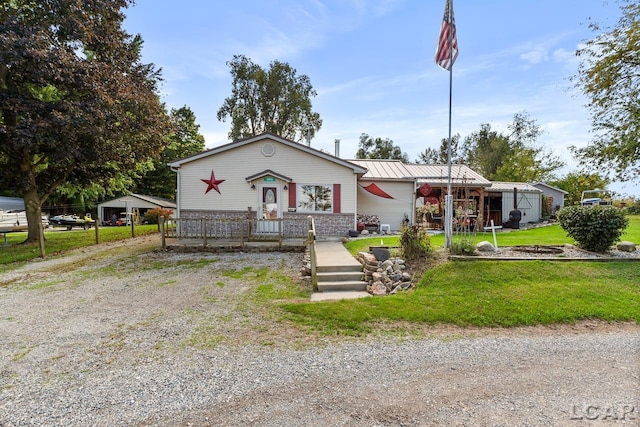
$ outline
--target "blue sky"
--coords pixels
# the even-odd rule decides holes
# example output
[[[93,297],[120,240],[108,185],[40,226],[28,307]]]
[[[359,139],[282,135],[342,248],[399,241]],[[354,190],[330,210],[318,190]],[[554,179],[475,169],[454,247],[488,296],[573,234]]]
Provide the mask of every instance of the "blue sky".
[[[312,147],[333,152],[335,139],[341,139],[341,158],[354,158],[360,133],[391,139],[414,161],[426,147],[436,148],[448,134],[449,73],[436,66],[433,59],[446,0],[246,0],[224,1],[196,0],[139,0],[127,12],[126,28],[131,33],[140,33],[144,39],[143,60],[163,68],[162,97],[169,108],[190,107],[195,113],[208,148],[227,143],[230,124],[217,121],[216,112],[231,91],[231,77],[226,63],[235,54],[242,54],[266,68],[273,59],[287,62],[301,74],[307,74],[318,93],[312,104],[323,120],[323,127],[312,141]],[[516,113],[526,111],[545,131],[538,141],[568,163],[562,174],[577,169],[567,147],[585,145],[590,139],[590,121],[584,100],[567,79],[575,73],[578,62],[574,54],[581,42],[594,36],[587,24],[591,18],[600,23],[614,25],[620,14],[617,2],[601,0],[453,0],[460,53],[453,69],[453,90],[452,131],[464,137],[488,122],[495,130],[504,131]],[[639,195],[636,185],[615,183],[610,188],[622,193]]]

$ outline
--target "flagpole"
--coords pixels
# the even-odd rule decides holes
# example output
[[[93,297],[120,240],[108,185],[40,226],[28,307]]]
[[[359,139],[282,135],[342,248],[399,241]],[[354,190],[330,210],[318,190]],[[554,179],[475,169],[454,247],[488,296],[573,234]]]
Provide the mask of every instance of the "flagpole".
[[[448,127],[447,166],[448,164],[447,185],[447,195],[445,198],[445,248],[449,250],[452,246],[453,216],[453,206],[452,183],[452,155],[451,151],[452,133],[452,89],[453,55],[453,37],[454,31],[450,30],[448,35],[449,41],[449,58],[452,60],[449,68],[449,104]],[[452,9],[448,12],[452,15]]]
[[[453,0],[446,0],[444,14],[435,57],[436,63],[442,68],[449,71],[449,104],[448,127],[447,162],[448,169],[447,176],[447,193],[445,196],[445,213],[444,217],[445,239],[445,249],[451,249],[452,245],[453,219],[452,169],[451,149],[452,141],[452,83],[453,65],[458,54],[456,30],[452,4]]]

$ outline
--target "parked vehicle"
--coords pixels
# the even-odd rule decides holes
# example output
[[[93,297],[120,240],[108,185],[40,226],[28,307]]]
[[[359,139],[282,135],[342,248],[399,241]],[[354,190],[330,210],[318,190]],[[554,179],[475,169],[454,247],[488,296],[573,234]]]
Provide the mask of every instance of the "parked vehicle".
[[[26,230],[28,227],[27,219],[25,211],[6,211],[0,210],[0,231],[19,231]]]
[[[49,219],[50,223],[54,225],[63,226],[70,230],[74,227],[81,227],[85,230],[92,227],[95,223],[90,214],[86,214],[84,218],[82,218],[76,215],[57,215]]]
[[[5,231],[5,230],[12,231],[22,231],[28,229],[28,224],[25,210],[17,211],[4,211],[0,208],[0,230]],[[41,218],[43,226],[45,229],[49,227],[50,223],[48,215],[42,214]]]
[[[582,192],[580,205],[583,206],[612,205],[611,195],[607,190],[597,189],[592,190],[586,190]],[[590,195],[594,195],[596,197],[587,197]]]

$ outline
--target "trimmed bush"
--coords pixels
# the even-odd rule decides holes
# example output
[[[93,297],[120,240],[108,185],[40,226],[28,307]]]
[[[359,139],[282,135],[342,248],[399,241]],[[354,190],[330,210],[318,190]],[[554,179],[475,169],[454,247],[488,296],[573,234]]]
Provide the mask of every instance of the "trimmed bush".
[[[476,254],[476,246],[473,238],[467,236],[456,239],[452,239],[450,251],[453,255],[459,255],[468,256]]]
[[[628,220],[622,211],[612,206],[572,206],[561,209],[556,215],[561,226],[571,238],[575,239],[579,246],[586,250],[603,253],[608,251],[613,244],[619,239],[628,225]]]

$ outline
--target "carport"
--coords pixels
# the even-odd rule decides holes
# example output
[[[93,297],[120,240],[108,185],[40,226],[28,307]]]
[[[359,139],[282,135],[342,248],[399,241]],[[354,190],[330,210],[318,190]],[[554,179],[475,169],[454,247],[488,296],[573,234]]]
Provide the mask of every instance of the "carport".
[[[104,222],[109,220],[114,213],[119,217],[125,212],[133,217],[137,217],[141,218],[148,210],[157,208],[170,209],[175,210],[176,206],[175,202],[161,198],[131,193],[131,194],[106,201],[98,204],[98,220],[100,224],[104,224]]]

